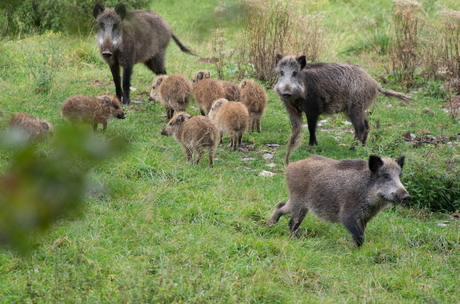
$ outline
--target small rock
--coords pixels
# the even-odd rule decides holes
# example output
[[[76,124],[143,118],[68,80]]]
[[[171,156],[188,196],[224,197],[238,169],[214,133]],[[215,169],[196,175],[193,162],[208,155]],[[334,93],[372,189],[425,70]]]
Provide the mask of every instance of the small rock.
[[[264,153],[263,157],[266,161],[267,160],[273,159],[273,155],[271,154],[267,154],[269,153],[265,154]]]
[[[261,172],[260,171],[259,176],[266,176],[271,177],[275,175],[275,173],[269,171],[265,171],[265,170]]]
[[[252,161],[256,160],[256,158],[242,158],[242,161]]]

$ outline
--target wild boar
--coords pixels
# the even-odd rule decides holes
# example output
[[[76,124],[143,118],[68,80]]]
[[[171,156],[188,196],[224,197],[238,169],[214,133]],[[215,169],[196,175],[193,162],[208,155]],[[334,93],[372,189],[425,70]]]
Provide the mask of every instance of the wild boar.
[[[154,79],[149,99],[159,101],[165,108],[168,120],[172,118],[174,112],[181,112],[185,111],[190,101],[190,95],[192,90],[190,81],[187,78],[180,74],[174,74],[169,76],[163,75],[158,76]]]
[[[107,127],[107,121],[112,118],[124,119],[126,118],[122,106],[117,97],[113,96],[92,97],[86,96],[79,95],[67,98],[61,109],[61,117],[71,123],[82,123],[91,124],[95,132],[99,123],[102,124],[104,132]]]
[[[214,121],[220,133],[220,141],[222,141],[223,134],[229,134],[231,138],[230,146],[231,146],[233,151],[242,144],[242,137],[247,129],[249,122],[249,114],[245,105],[239,102],[229,101],[222,97],[214,102],[208,115],[210,119]]]
[[[209,163],[210,167],[213,167],[214,163],[214,154],[218,141],[218,132],[216,127],[212,121],[208,117],[202,116],[196,116],[192,117],[188,114],[184,112],[178,112],[169,122],[165,128],[161,131],[161,135],[171,136],[184,147],[186,153],[187,161],[192,161],[193,153],[197,153],[193,164],[198,164],[203,154],[204,147],[208,149]]]
[[[240,83],[241,91],[240,98],[242,103],[245,104],[249,112],[249,129],[252,133],[255,130],[260,133],[261,131],[261,119],[263,115],[267,105],[268,101],[267,95],[264,88],[260,85],[251,80],[245,80]]]
[[[282,215],[290,215],[289,227],[292,235],[296,234],[307,213],[310,211],[320,218],[332,222],[342,223],[352,236],[356,246],[361,246],[364,242],[364,233],[367,223],[390,203],[398,204],[410,202],[411,197],[400,181],[400,176],[404,163],[405,157],[403,156],[394,161],[388,158],[381,158],[372,154],[367,162],[363,160],[343,160],[339,161],[315,155],[299,161],[289,164],[286,170],[286,182],[289,193],[289,198],[287,202],[283,202],[278,205],[268,224],[272,225],[276,223]]]
[[[360,67],[355,65],[338,63],[307,63],[305,56],[296,57],[292,56],[283,57],[278,54],[276,59],[277,63],[278,80],[275,86],[275,90],[283,102],[289,114],[292,126],[292,134],[288,144],[286,159],[286,164],[289,163],[289,157],[292,151],[299,143],[301,126],[302,112],[306,115],[310,135],[309,146],[318,145],[315,133],[318,117],[322,114],[331,114],[343,112],[351,121],[355,130],[355,139],[359,140],[364,145],[367,139],[369,128],[369,124],[365,114],[366,109],[374,102],[379,92],[390,97],[395,97],[404,101],[410,100],[409,96],[390,90],[385,90],[367,73]]]
[[[194,77],[192,86],[195,102],[199,108],[202,115],[207,115],[214,101],[225,96],[225,91],[222,85],[219,80],[210,77],[210,72],[199,71]]]
[[[240,101],[240,91],[241,91],[240,87],[232,82],[228,81],[220,80],[220,82],[223,88],[224,88],[225,94],[224,98],[230,101]]]
[[[8,130],[18,130],[24,134],[26,141],[35,141],[40,140],[46,137],[51,135],[53,131],[53,127],[51,123],[43,119],[36,117],[30,115],[26,113],[17,113],[11,117],[8,123]]]
[[[167,74],[165,67],[165,61],[166,49],[171,38],[172,38],[182,51],[189,54],[194,55],[172,32],[171,28],[166,21],[157,14],[149,9],[143,10],[135,10],[127,11],[125,5],[121,3],[114,8],[105,8],[99,4],[94,5],[93,15],[98,25],[97,40],[102,57],[106,61],[110,68],[116,89],[116,96],[125,104],[130,104],[130,82],[134,64],[139,63],[143,63],[152,71],[156,74]],[[123,69],[123,83],[121,87],[120,69],[120,65]]]

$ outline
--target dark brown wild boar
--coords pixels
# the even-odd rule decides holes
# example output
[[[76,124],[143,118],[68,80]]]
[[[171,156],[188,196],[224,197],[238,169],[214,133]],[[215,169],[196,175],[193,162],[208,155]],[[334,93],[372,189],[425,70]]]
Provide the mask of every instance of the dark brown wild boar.
[[[267,95],[264,88],[260,85],[251,80],[245,80],[240,83],[241,91],[240,98],[242,103],[246,105],[249,113],[249,129],[252,133],[255,130],[260,133],[261,131],[261,120],[267,105],[268,101]]]
[[[184,76],[180,74],[174,74],[170,75],[161,75],[156,77],[153,82],[152,85],[149,99],[158,101],[165,107],[167,118],[170,120],[175,112],[180,112],[185,111],[190,101],[190,95],[192,90],[190,81]]]
[[[390,97],[395,97],[404,101],[410,100],[409,96],[390,90],[385,90],[367,73],[360,67],[355,65],[338,63],[307,63],[305,56],[296,57],[292,56],[281,57],[278,53],[277,60],[278,81],[275,86],[275,90],[283,102],[289,114],[292,126],[292,134],[288,144],[286,159],[286,164],[289,163],[289,158],[292,151],[300,143],[300,136],[302,113],[306,115],[310,135],[309,146],[318,145],[315,133],[318,117],[322,114],[331,114],[343,112],[351,121],[355,130],[355,139],[359,140],[364,145],[367,139],[369,128],[369,124],[365,112],[375,100],[379,92]]]
[[[400,177],[405,158],[401,157],[395,161],[389,159],[371,155],[368,162],[361,160],[343,160],[339,161],[315,155],[311,157],[289,164],[286,170],[286,182],[289,193],[289,200],[279,204],[268,223],[273,226],[283,214],[292,216],[289,223],[291,234],[295,235],[306,215],[310,211],[320,218],[334,223],[338,222],[343,224],[353,237],[356,246],[361,246],[364,241],[364,233],[367,223],[387,205],[391,203],[397,204],[410,202],[411,197],[400,181]]]
[[[95,132],[98,124],[102,124],[103,128],[104,132],[107,127],[107,121],[112,118],[124,119],[126,117],[123,111],[122,106],[117,97],[113,96],[92,97],[79,95],[77,96],[69,97],[64,103],[61,110],[61,117],[71,123],[82,123],[91,124]]]
[[[242,135],[246,132],[249,122],[249,114],[246,106],[242,103],[233,101],[229,101],[222,97],[214,102],[208,114],[209,118],[214,121],[215,124],[220,133],[220,141],[222,141],[223,134],[229,134],[231,138],[230,145],[233,151],[238,147],[242,145]]]
[[[125,5],[121,3],[114,8],[104,8],[101,4],[96,4],[93,10],[93,15],[98,25],[97,40],[101,55],[108,64],[111,70],[116,90],[117,97],[125,104],[130,104],[130,82],[134,64],[139,63],[143,63],[156,74],[166,74],[165,61],[166,49],[171,38],[172,38],[182,51],[189,54],[193,54],[189,49],[185,47],[177,37],[173,34],[171,29],[167,22],[154,12],[148,9],[144,10],[135,10],[127,11]],[[123,69],[123,80],[121,86],[120,69],[120,65]]]
[[[202,116],[196,116],[192,117],[188,114],[184,112],[178,112],[169,122],[165,128],[161,131],[161,135],[171,136],[184,147],[188,161],[192,161],[193,153],[197,153],[193,164],[198,164],[203,154],[204,147],[208,149],[209,161],[210,166],[213,167],[214,161],[214,154],[218,141],[218,132],[216,127],[212,121],[208,117]]]
[[[8,130],[17,130],[23,133],[27,141],[34,141],[42,139],[52,134],[53,130],[53,127],[51,123],[43,119],[36,117],[30,115],[26,113],[17,113],[11,117],[8,123]]]

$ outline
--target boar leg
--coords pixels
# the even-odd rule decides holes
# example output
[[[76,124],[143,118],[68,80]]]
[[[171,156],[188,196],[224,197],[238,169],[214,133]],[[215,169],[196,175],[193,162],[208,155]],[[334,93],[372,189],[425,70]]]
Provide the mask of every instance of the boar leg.
[[[133,68],[133,66],[125,66],[123,70],[123,98],[122,102],[125,106],[126,105],[130,103],[130,82],[132,74]]]
[[[110,69],[112,74],[114,83],[116,90],[116,95],[119,100],[122,100],[121,77],[120,79],[120,67],[118,63],[113,64],[115,65],[110,65]]]
[[[297,233],[303,220],[308,212],[308,208],[306,208],[304,204],[298,201],[295,201],[291,202],[293,206],[291,212],[291,218],[289,223],[289,227],[291,232],[292,237],[293,236],[297,235]]]
[[[214,152],[212,148],[212,147],[213,146],[209,147],[208,153],[209,159],[209,163],[210,167],[213,167],[214,161]]]
[[[289,222],[289,228],[291,231],[291,236],[296,236],[298,231],[299,231],[300,225],[303,221],[308,212],[308,209],[303,207],[298,207],[291,211],[291,219]]]
[[[261,116],[257,117],[256,122],[256,126],[258,134],[259,133],[261,133]]]
[[[196,147],[197,156],[196,157],[194,164],[199,164],[200,161],[203,155],[203,150],[202,146],[197,146],[199,147]]]
[[[357,247],[361,247],[364,242],[364,232],[366,224],[362,222],[362,221],[351,218],[347,218],[343,223],[346,228],[350,233],[352,236]]]
[[[238,136],[238,140],[237,145],[241,147],[242,145],[242,139],[243,133],[241,132],[239,132]]]
[[[359,140],[363,145],[365,145],[367,138],[369,129],[369,125],[368,121],[365,117],[364,111],[362,111],[359,109],[351,109],[348,115],[354,127],[355,131],[355,139]]]
[[[285,161],[286,164],[289,164],[289,160],[291,152],[297,147],[300,142],[301,122],[301,112],[297,111],[298,110],[294,108],[288,104],[286,104],[290,118],[291,123],[292,127],[292,134],[287,146],[287,151]]]
[[[192,152],[191,148],[187,147],[185,147],[185,149],[187,160],[188,161],[190,162],[192,158]]]
[[[287,202],[282,202],[280,203],[279,203],[274,213],[270,219],[267,224],[271,226],[278,222],[278,221],[281,216],[289,213],[289,210],[286,205]]]
[[[310,136],[308,145],[311,146],[317,145],[316,132],[317,122],[319,115],[316,111],[310,111],[306,112],[306,115],[308,126]]]
[[[152,71],[157,75],[166,75],[167,73],[164,66],[164,54],[157,54],[155,57],[145,62],[145,65]]]

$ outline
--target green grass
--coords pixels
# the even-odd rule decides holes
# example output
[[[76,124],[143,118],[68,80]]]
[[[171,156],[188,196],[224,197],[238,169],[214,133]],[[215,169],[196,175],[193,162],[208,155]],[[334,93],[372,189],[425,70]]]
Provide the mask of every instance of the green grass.
[[[448,215],[407,207],[388,208],[369,223],[364,246],[360,249],[354,248],[349,234],[342,226],[321,221],[310,214],[305,218],[299,238],[290,238],[286,217],[273,227],[267,227],[266,222],[277,204],[287,199],[284,177],[286,144],[291,132],[287,113],[275,93],[268,89],[269,105],[262,122],[262,133],[245,134],[242,141],[255,147],[255,151],[233,152],[225,144],[217,147],[215,168],[208,168],[206,156],[198,166],[186,163],[184,152],[174,140],[159,133],[166,123],[163,107],[146,100],[153,74],[141,65],[136,65],[132,79],[132,99],[143,100],[144,104],[133,104],[127,110],[127,120],[110,120],[104,136],[109,139],[126,138],[127,150],[95,166],[90,173],[90,186],[80,214],[59,218],[47,233],[33,236],[34,250],[27,256],[21,256],[12,248],[0,248],[0,302],[5,303],[362,303],[454,303],[460,296],[460,222],[451,220],[447,226],[442,226]],[[114,92],[109,69],[99,56],[93,36],[74,38],[57,35],[0,42],[0,128],[4,129],[12,113],[23,111],[50,120],[57,129],[64,125],[59,113],[63,100],[72,95],[99,95]],[[415,199],[414,206],[423,205],[425,192],[415,193],[423,188],[436,192],[441,185],[430,183],[424,172],[445,176],[458,173],[459,148],[424,146],[415,148],[403,140],[402,134],[409,131],[417,135],[447,136],[455,143],[460,126],[442,110],[443,100],[426,97],[423,90],[409,92],[414,98],[409,106],[381,96],[369,112],[371,127],[368,145],[352,151],[348,149],[353,140],[352,130],[342,115],[330,116],[317,133],[319,146],[307,149],[308,132],[303,130],[303,145],[292,154],[291,161],[299,160],[314,154],[335,158],[368,158],[370,153],[393,158],[404,154],[407,158],[402,180]],[[203,57],[212,57],[209,27],[215,26],[211,17],[214,5],[187,1],[155,1],[151,7],[166,18],[183,42]],[[60,55],[48,94],[36,93],[28,62],[32,53],[52,46],[59,47]],[[167,66],[168,73],[182,73],[189,78],[199,69],[215,70],[212,64],[197,63],[198,58],[183,54],[172,42],[168,49]],[[373,11],[365,0],[358,6],[351,1],[329,1],[325,7],[333,17],[327,21],[341,25],[347,14],[360,15]],[[360,39],[350,34],[345,40],[332,42],[331,49],[340,44],[336,52],[348,57],[343,61],[358,62],[362,57],[341,53]],[[4,171],[14,154],[8,151],[0,151],[0,168]],[[380,67],[366,61],[362,64],[379,80]],[[348,32],[344,29],[328,34],[334,37],[345,36]],[[272,177],[258,176],[263,169],[277,173]],[[452,172],[445,165],[448,160],[457,160]],[[38,149],[46,153],[50,146],[43,142]],[[262,159],[265,152],[274,154],[273,160]],[[423,113],[425,106],[435,113],[432,117]],[[193,104],[189,112],[195,115],[199,113]],[[280,148],[270,148],[266,144],[279,144]],[[192,16],[188,13],[196,8],[201,8]],[[250,162],[242,158],[256,158]]]

